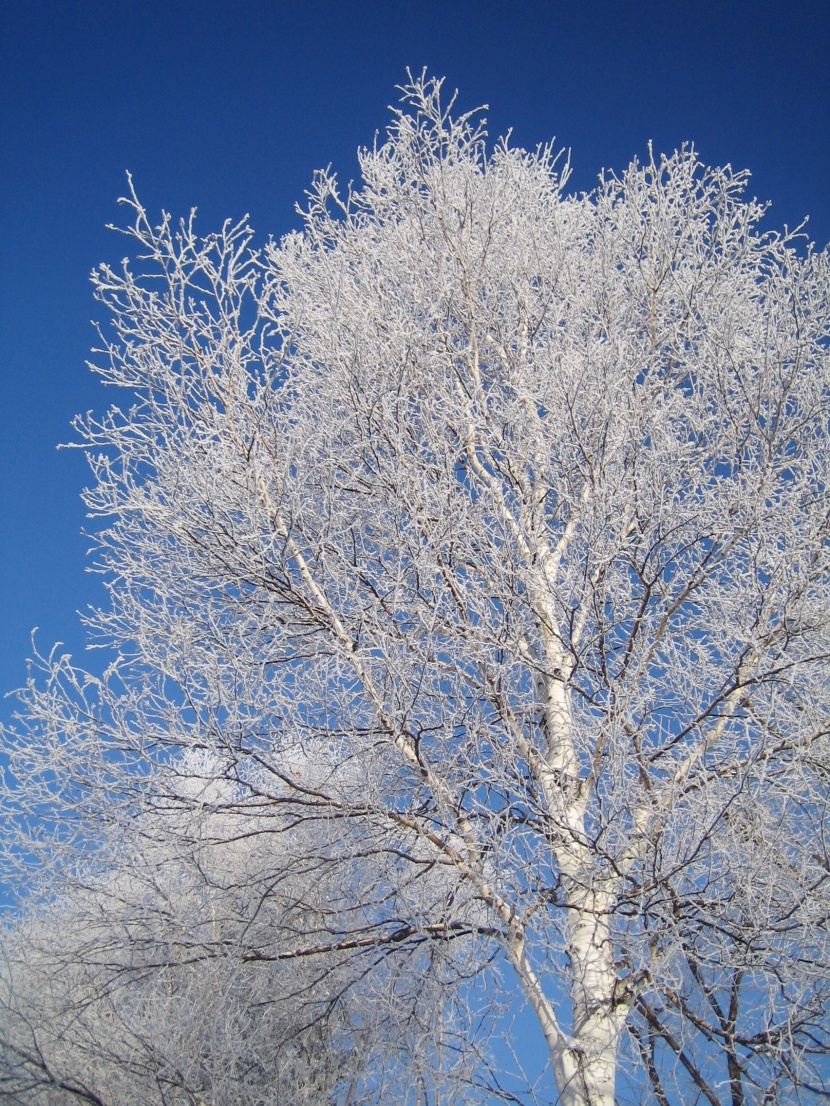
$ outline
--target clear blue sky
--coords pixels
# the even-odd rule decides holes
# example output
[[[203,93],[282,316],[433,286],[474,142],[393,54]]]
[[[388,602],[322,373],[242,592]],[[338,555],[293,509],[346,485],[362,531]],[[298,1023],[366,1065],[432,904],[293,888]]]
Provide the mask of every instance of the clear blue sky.
[[[822,246],[830,239],[830,5],[829,0],[720,0],[588,0],[494,3],[461,0],[353,3],[181,0],[0,0],[0,398],[0,691],[22,682],[32,626],[43,650],[60,638],[78,653],[84,641],[75,612],[100,595],[100,582],[85,573],[84,511],[78,493],[87,476],[82,455],[54,449],[70,437],[69,422],[76,411],[104,407],[108,397],[84,367],[96,313],[87,278],[93,264],[120,259],[126,244],[103,227],[120,217],[116,204],[129,168],[146,207],[180,214],[197,205],[204,230],[248,211],[262,236],[286,232],[314,169],[331,163],[346,180],[356,173],[355,151],[383,127],[406,66],[445,76],[466,108],[489,102],[491,136],[513,127],[514,142],[531,146],[554,135],[572,150],[575,189],[590,188],[603,165],[619,170],[651,140],[661,152],[693,139],[706,161],[750,168],[753,194],[773,202],[769,225],[794,224],[810,214],[809,234]]]

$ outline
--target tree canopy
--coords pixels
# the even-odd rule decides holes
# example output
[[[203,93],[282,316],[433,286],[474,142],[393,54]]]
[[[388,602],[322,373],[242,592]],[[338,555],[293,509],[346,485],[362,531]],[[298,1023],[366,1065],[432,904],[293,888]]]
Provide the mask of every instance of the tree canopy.
[[[154,224],[132,192],[131,261],[95,273],[96,294],[109,313],[94,369],[128,400],[75,424],[94,474],[86,498],[109,603],[86,617],[93,642],[113,651],[106,674],[94,678],[55,652],[23,692],[19,727],[7,733],[6,854],[30,892],[4,939],[0,1091],[16,1102],[174,1103],[551,1101],[567,1105],[818,1102],[830,1093],[830,859],[827,812],[830,759],[830,499],[830,259],[796,235],[763,230],[764,206],[746,198],[747,174],[703,166],[692,147],[603,176],[590,195],[567,194],[568,164],[551,148],[488,147],[479,113],[454,116],[437,80],[412,79],[383,143],[360,153],[361,183],[343,192],[329,171],[314,178],[299,231],[255,250],[247,220],[200,238],[193,219]],[[533,1010],[551,1059],[545,1081],[522,1090],[487,1045],[511,990]]]

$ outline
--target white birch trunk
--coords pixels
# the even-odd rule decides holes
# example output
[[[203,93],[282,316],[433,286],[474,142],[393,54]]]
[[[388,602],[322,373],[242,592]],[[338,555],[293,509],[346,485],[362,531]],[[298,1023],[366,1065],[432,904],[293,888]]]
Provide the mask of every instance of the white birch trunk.
[[[567,951],[570,963],[569,989],[572,1007],[572,1044],[565,1062],[555,1066],[561,1106],[614,1106],[618,1041],[625,1011],[616,1001],[617,977],[611,929],[611,916],[616,896],[612,878],[597,868],[597,857],[586,841],[584,817],[586,798],[573,736],[573,718],[567,682],[571,674],[570,662],[555,624],[550,603],[544,598],[540,604],[546,629],[546,677],[542,691],[548,746],[542,784],[553,829],[554,853],[563,881],[567,904]],[[569,537],[568,530],[558,549],[545,566],[548,586],[555,587],[555,574]]]
[[[573,1016],[573,1035],[578,1051],[574,1051],[575,1070],[567,1085],[559,1087],[561,1106],[613,1106],[615,1099],[615,1081],[620,1020],[614,1004],[617,979],[609,924],[608,897],[605,893],[588,891],[576,895],[577,902],[570,910],[568,928]]]

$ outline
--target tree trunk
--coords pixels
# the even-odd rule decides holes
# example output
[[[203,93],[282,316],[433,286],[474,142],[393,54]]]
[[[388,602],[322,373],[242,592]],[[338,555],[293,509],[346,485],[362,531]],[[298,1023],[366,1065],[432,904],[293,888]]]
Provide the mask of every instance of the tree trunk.
[[[573,1036],[576,1047],[572,1050],[573,1072],[565,1085],[559,1087],[561,1106],[614,1106],[617,1053],[622,1009],[615,1004],[616,975],[608,911],[610,897],[607,893],[578,889],[572,898],[569,913],[568,938],[571,967],[571,994],[573,1013]]]

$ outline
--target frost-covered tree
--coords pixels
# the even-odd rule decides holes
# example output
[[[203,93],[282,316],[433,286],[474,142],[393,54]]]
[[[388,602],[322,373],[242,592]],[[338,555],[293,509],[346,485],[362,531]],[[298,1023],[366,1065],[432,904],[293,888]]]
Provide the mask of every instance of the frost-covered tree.
[[[55,897],[40,896],[6,934],[0,968],[0,1101],[54,1104],[76,1101],[124,1106],[318,1106],[325,1102],[408,1102],[413,1073],[442,1094],[468,1088],[475,1075],[461,1048],[453,1047],[454,991],[448,978],[411,948],[405,978],[393,977],[367,944],[310,956],[313,941],[329,944],[333,916],[341,920],[373,894],[361,858],[331,863],[334,838],[306,822],[287,832],[282,819],[260,809],[245,816],[237,789],[221,779],[221,768],[211,757],[187,752],[178,765],[178,787],[167,776],[167,801],[131,821],[130,834],[76,868]]]
[[[474,1007],[476,981],[496,973],[530,1004],[550,1053],[549,1085],[538,1096],[565,1106],[609,1106],[616,1101],[729,1105],[817,1101],[830,1093],[830,851],[828,845],[830,590],[830,260],[792,235],[759,230],[764,207],[745,198],[746,174],[704,168],[691,148],[604,177],[591,195],[569,196],[553,149],[487,148],[477,116],[454,117],[440,102],[440,82],[412,81],[384,143],[360,154],[361,186],[343,195],[328,172],[315,178],[300,231],[255,252],[245,221],[201,239],[190,221],[153,225],[133,194],[135,261],[96,273],[96,291],[113,318],[96,371],[129,396],[126,406],[77,423],[95,478],[86,496],[110,603],[88,619],[95,639],[116,651],[106,678],[92,681],[59,657],[27,689],[19,733],[10,736],[9,855],[72,884],[90,841],[158,819],[199,805],[180,788],[181,764],[198,753],[214,767],[225,841],[262,826],[267,871],[299,863],[303,873],[272,930],[254,926],[221,946],[230,974],[264,990],[272,938],[295,964],[338,964],[342,1018],[376,975],[403,1036],[420,1013],[405,997],[412,967],[453,994],[452,1017],[434,1008],[433,1044],[445,1025],[464,1076],[442,1101],[489,1101]],[[285,938],[311,872],[318,889],[311,925]],[[197,820],[182,819],[176,849],[198,855]],[[218,942],[203,928],[187,956],[216,959]],[[409,1079],[414,1101],[433,1101],[421,1076]],[[334,1082],[328,1100],[351,1102],[349,1081]],[[160,909],[150,895],[138,926]],[[188,958],[171,945],[165,966]],[[133,955],[127,928],[118,955]]]

